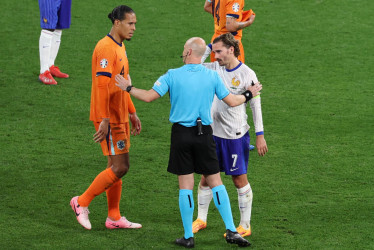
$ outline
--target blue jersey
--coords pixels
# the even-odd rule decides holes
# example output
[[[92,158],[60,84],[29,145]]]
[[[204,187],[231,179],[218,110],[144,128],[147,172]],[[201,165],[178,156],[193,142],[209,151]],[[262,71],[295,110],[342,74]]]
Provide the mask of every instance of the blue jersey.
[[[171,108],[169,120],[173,123],[178,123],[186,127],[196,126],[196,121],[198,117],[200,117],[203,125],[209,125],[212,123],[211,110],[212,103],[215,95],[220,99],[224,98],[230,93],[227,89],[218,74],[214,71],[206,68],[200,64],[188,64],[179,68],[170,70],[156,81],[153,88],[161,97],[169,91],[170,96]]]
[[[66,29],[70,27],[71,19],[71,8],[72,0],[39,0],[40,22],[41,28],[46,29]]]

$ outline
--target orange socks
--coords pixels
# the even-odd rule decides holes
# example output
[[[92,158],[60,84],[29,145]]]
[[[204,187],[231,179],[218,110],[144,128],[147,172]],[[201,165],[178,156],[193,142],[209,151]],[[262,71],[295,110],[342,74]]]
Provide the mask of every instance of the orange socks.
[[[120,203],[122,188],[122,180],[120,179],[116,182],[108,189],[106,191],[108,206],[108,217],[115,221],[119,220],[121,217],[119,205]]]
[[[84,207],[88,207],[91,201],[98,195],[102,193],[109,188],[116,182],[120,179],[114,174],[114,173],[111,168],[107,168],[107,169],[103,171],[98,175],[96,177],[92,183],[88,188],[78,199],[78,203],[79,205]]]
[[[115,221],[120,219],[121,217],[119,205],[120,203],[122,188],[122,180],[117,177],[116,176],[111,169],[112,168],[108,168],[103,171],[97,176],[89,187],[78,199],[79,206],[88,207],[91,201],[98,195],[105,191],[106,191],[108,206],[108,217]]]

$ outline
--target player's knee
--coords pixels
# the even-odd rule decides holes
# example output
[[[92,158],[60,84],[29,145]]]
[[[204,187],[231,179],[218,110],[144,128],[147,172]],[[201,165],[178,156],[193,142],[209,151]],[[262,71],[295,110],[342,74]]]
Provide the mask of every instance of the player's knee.
[[[119,164],[121,165],[113,166],[112,169],[113,171],[118,178],[122,178],[125,174],[126,175],[129,169],[129,166],[126,164]]]
[[[205,178],[202,176],[202,177],[199,184],[200,186],[205,187],[209,186]]]
[[[246,177],[246,176],[241,175],[239,176],[234,176],[232,177],[234,184],[237,189],[241,188],[245,186],[249,183]]]

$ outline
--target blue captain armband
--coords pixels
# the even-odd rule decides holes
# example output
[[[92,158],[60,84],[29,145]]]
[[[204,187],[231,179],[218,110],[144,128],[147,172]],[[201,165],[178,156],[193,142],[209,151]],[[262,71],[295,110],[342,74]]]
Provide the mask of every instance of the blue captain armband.
[[[96,77],[101,76],[105,76],[111,78],[112,74],[108,72],[97,72],[96,75]]]

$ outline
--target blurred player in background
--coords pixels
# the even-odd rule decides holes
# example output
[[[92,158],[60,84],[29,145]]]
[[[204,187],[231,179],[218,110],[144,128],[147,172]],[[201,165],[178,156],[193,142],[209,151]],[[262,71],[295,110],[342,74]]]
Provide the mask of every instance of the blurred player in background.
[[[119,206],[122,189],[122,182],[121,178],[129,171],[130,128],[129,123],[129,117],[132,124],[132,134],[135,135],[139,134],[141,130],[141,123],[138,117],[134,106],[131,100],[129,93],[121,91],[115,84],[114,76],[119,74],[125,77],[129,74],[129,69],[128,60],[125,47],[123,41],[131,39],[135,31],[136,17],[135,12],[128,6],[122,5],[115,8],[108,16],[113,25],[108,35],[99,41],[96,46],[92,58],[92,84],[90,118],[94,125],[97,132],[94,135],[94,140],[101,143],[101,147],[104,155],[108,156],[108,162],[106,170],[102,171],[83,194],[72,198],[70,204],[75,213],[78,222],[86,229],[91,229],[91,224],[88,217],[88,207],[91,201],[98,195],[106,191],[108,206],[108,215],[105,225],[108,229],[129,228],[141,228],[141,224],[129,222],[125,217],[121,217]]]
[[[243,29],[249,26],[253,23],[255,18],[255,14],[251,10],[247,11],[243,11],[245,2],[244,0],[206,0],[204,6],[204,10],[209,13],[213,15],[214,21],[214,33],[211,40],[212,41],[217,37],[223,34],[227,33],[231,33],[234,35],[235,39],[239,41],[240,54],[238,57],[239,61],[245,63],[245,58],[244,49],[241,41],[242,35],[242,29]],[[211,48],[211,44],[209,44],[204,59],[211,53]],[[211,62],[215,61],[214,55],[211,54]]]
[[[40,24],[42,29],[39,41],[40,65],[40,71],[39,80],[45,84],[50,85],[56,85],[57,81],[52,77],[64,78],[68,78],[69,75],[60,71],[59,67],[55,66],[55,61],[60,47],[62,30],[70,28],[71,18],[71,8],[72,0],[39,0],[40,18]]]
[[[247,177],[247,172],[249,156],[249,149],[250,137],[248,132],[249,128],[247,121],[246,104],[235,107],[231,107],[215,97],[212,108],[212,113],[213,121],[212,125],[214,138],[216,145],[216,149],[221,171],[227,175],[231,175],[234,184],[237,189],[240,214],[240,221],[239,225],[236,229],[243,237],[251,235],[251,228],[250,224],[252,204],[252,190]],[[239,50],[239,43],[229,32],[218,37],[213,41],[212,46],[216,62],[202,64],[208,68],[217,71],[224,83],[227,89],[233,94],[237,94],[241,93],[254,83],[258,82],[255,72],[238,60]],[[209,205],[212,199],[212,191],[203,175],[198,187],[198,217],[193,223],[193,233],[206,228]],[[268,150],[264,135],[260,96],[259,95],[251,99],[250,106],[252,110],[256,136],[256,145],[259,156],[264,156]]]

